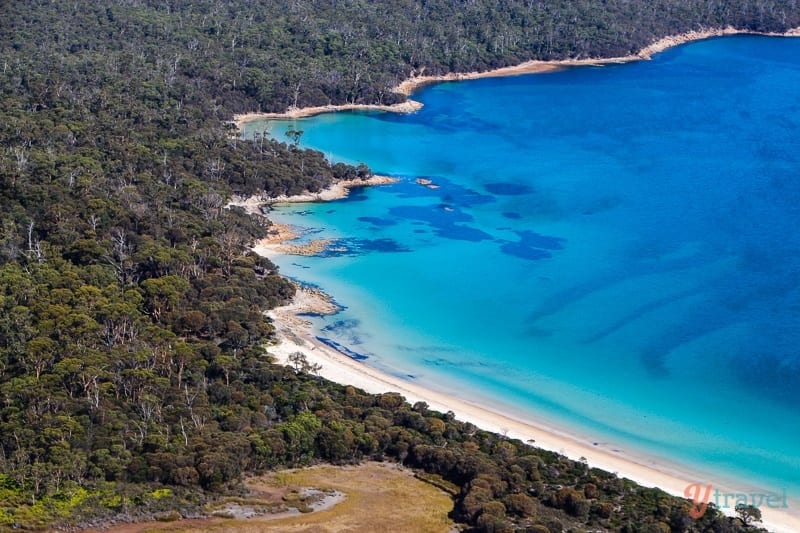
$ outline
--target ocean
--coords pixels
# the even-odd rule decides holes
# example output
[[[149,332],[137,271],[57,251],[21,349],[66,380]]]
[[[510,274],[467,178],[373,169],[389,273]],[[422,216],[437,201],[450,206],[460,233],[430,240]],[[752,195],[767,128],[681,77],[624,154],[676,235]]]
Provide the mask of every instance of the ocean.
[[[315,333],[364,357],[364,363],[439,391],[538,419],[613,450],[636,450],[696,473],[698,482],[787,493],[790,507],[800,494],[800,128],[800,39],[737,36],[700,41],[668,50],[647,61],[600,67],[575,67],[552,73],[437,84],[412,95],[425,106],[413,115],[370,112],[334,113],[296,121],[249,122],[243,136],[266,130],[280,141],[289,127],[303,130],[301,146],[320,150],[332,160],[367,164],[377,173],[400,177],[398,184],[356,190],[344,201],[276,207],[270,217],[302,229],[302,239],[333,238],[336,244],[317,257],[284,256],[274,259],[284,274],[322,288],[345,308],[338,315],[314,318]]]

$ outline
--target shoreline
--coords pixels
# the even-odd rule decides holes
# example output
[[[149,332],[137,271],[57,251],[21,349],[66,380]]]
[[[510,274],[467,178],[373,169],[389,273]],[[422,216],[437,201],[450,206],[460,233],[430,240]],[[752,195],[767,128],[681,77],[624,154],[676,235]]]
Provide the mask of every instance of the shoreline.
[[[399,182],[400,178],[382,175],[373,175],[365,179],[357,179],[341,180],[334,182],[326,188],[316,192],[307,192],[295,195],[284,195],[273,197],[262,195],[253,195],[247,198],[235,196],[226,204],[226,208],[233,206],[243,208],[249,215],[263,215],[261,207],[275,204],[292,203],[302,203],[325,202],[347,198],[351,189],[392,184]]]
[[[600,66],[616,64],[623,64],[636,61],[649,60],[656,54],[680,45],[715,37],[735,35],[756,35],[778,37],[800,37],[800,28],[795,28],[783,33],[776,33],[756,32],[748,30],[740,30],[729,26],[721,29],[711,29],[699,31],[692,30],[681,34],[661,38],[633,54],[618,57],[553,60],[549,61],[539,60],[530,60],[514,66],[503,67],[484,72],[454,73],[430,76],[418,76],[410,78],[400,83],[393,91],[409,96],[422,87],[432,84],[453,81],[462,81],[486,78],[515,76],[529,74],[551,72],[571,67],[588,66]]]
[[[315,106],[302,108],[292,107],[281,113],[251,112],[234,115],[233,123],[238,130],[245,124],[252,121],[264,119],[280,120],[306,118],[321,114],[344,111],[375,111],[408,114],[415,112],[423,107],[422,103],[410,99],[403,102],[391,105],[373,104],[348,104]]]
[[[800,37],[800,28],[793,28],[783,33],[773,32],[762,32],[738,29],[729,26],[724,28],[693,30],[680,34],[664,37],[653,42],[635,53],[620,57],[553,60],[530,60],[517,65],[502,67],[482,72],[452,73],[426,76],[422,73],[413,76],[401,82],[393,88],[393,92],[409,97],[419,89],[428,85],[445,82],[473,80],[487,78],[504,77],[553,72],[566,68],[580,66],[600,66],[626,63],[651,59],[656,54],[680,45],[715,37],[738,35],[750,35],[776,37]],[[348,111],[380,111],[407,114],[414,113],[423,107],[422,103],[409,99],[404,102],[391,105],[367,104],[349,104],[316,106],[303,108],[291,108],[281,113],[270,113],[252,112],[234,115],[232,123],[240,130],[244,124],[252,121],[264,119],[280,120],[306,118],[321,114]]]
[[[263,195],[253,195],[249,197],[234,197],[226,204],[224,208],[240,207],[249,215],[266,217],[262,211],[263,207],[279,204],[326,202],[347,198],[351,190],[356,188],[386,185],[400,182],[399,178],[381,175],[373,175],[366,179],[359,179],[341,180],[318,192],[314,193],[307,192],[295,195],[283,195],[276,197],[270,197]],[[272,223],[267,230],[267,236],[257,241],[251,249],[257,254],[268,257],[272,254],[305,255],[315,255],[324,251],[335,240],[329,239],[319,239],[304,243],[293,244],[289,242],[296,239],[300,236],[291,225]]]

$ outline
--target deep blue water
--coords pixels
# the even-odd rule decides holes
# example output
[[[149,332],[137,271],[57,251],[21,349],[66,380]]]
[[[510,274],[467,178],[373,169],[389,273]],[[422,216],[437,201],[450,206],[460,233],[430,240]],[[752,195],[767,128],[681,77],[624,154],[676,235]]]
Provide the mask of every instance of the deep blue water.
[[[321,150],[335,160],[367,163],[377,172],[402,177],[397,185],[357,191],[347,201],[279,208],[273,218],[309,229],[313,236],[341,238],[335,251],[320,257],[283,257],[276,260],[285,274],[321,286],[347,308],[341,314],[316,320],[320,335],[366,358],[366,363],[470,399],[509,406],[615,448],[640,449],[698,471],[698,481],[717,483],[717,477],[774,491],[787,489],[790,501],[800,495],[800,105],[800,40],[731,36],[669,49],[651,61],[596,68],[576,68],[549,74],[435,85],[413,96],[426,105],[417,114],[345,113],[324,115],[292,123],[304,132],[301,145]],[[268,128],[279,139],[289,123],[250,123],[245,135]],[[414,182],[417,177],[428,177],[439,188],[431,189]]]

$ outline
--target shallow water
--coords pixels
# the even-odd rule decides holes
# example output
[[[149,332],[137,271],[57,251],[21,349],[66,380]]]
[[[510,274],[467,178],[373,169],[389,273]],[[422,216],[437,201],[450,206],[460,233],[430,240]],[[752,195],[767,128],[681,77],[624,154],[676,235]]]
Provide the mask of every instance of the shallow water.
[[[378,173],[403,177],[399,184],[357,191],[345,201],[279,208],[272,218],[307,228],[306,238],[341,238],[336,250],[321,257],[281,257],[276,260],[285,274],[320,286],[347,309],[336,316],[317,319],[318,334],[366,357],[367,364],[463,396],[531,413],[610,447],[642,450],[698,471],[698,483],[732,479],[743,488],[788,492],[790,501],[800,493],[800,234],[800,40],[732,36],[690,44],[660,54],[651,61],[598,68],[576,68],[548,74],[435,85],[413,96],[426,106],[417,114],[337,113],[290,123],[304,131],[301,145],[320,149],[335,161],[365,162]],[[245,136],[268,129],[279,139],[290,122],[249,123]],[[434,189],[414,183],[422,175],[439,187]]]

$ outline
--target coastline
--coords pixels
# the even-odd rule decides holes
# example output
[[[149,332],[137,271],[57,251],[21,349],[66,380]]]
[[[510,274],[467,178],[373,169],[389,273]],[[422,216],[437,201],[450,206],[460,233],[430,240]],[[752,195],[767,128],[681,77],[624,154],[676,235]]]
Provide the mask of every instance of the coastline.
[[[252,216],[263,216],[262,207],[277,204],[308,203],[313,202],[324,202],[347,198],[351,189],[356,188],[386,185],[400,182],[399,178],[380,175],[373,175],[365,179],[341,180],[318,192],[314,193],[309,192],[296,195],[283,195],[276,197],[270,197],[263,195],[253,195],[249,197],[234,197],[226,204],[224,208],[239,207]],[[300,237],[290,225],[272,223],[268,229],[266,237],[256,242],[252,249],[255,253],[267,257],[271,254],[314,255],[321,253],[334,241],[330,239],[319,239],[300,244],[292,244],[288,242]]]
[[[389,112],[407,114],[415,112],[423,107],[422,103],[411,100],[405,100],[407,101],[391,105],[369,104],[352,104],[330,105],[307,107],[303,108],[293,107],[282,113],[270,113],[252,112],[234,115],[233,123],[239,130],[246,123],[256,120],[265,119],[272,119],[276,120],[305,118],[325,113],[345,111],[374,111]]]
[[[225,207],[235,206],[243,208],[249,215],[261,215],[260,207],[267,205],[290,203],[326,202],[346,198],[351,189],[363,187],[386,185],[400,182],[399,178],[381,175],[373,175],[365,179],[353,179],[336,181],[326,188],[314,193],[310,192],[294,195],[283,195],[276,197],[271,197],[263,195],[253,195],[249,197],[233,197]]]
[[[422,87],[435,83],[470,80],[486,78],[515,76],[527,74],[552,72],[566,68],[580,66],[598,66],[629,63],[634,61],[649,60],[655,55],[668,49],[687,43],[715,37],[735,35],[755,35],[779,37],[800,37],[800,28],[796,28],[783,33],[767,33],[736,29],[730,26],[722,29],[711,29],[699,31],[691,31],[676,35],[662,38],[645,47],[636,53],[618,57],[555,60],[549,61],[535,60],[527,61],[518,65],[500,68],[484,72],[454,73],[442,75],[427,76],[421,75],[407,79],[394,88],[395,92],[409,96]]]
[[[371,393],[399,392],[411,403],[422,400],[438,411],[453,411],[459,419],[470,422],[481,428],[525,441],[534,440],[534,446],[560,453],[576,460],[585,458],[590,465],[630,479],[642,485],[658,487],[673,495],[683,496],[687,485],[706,482],[702,477],[644,454],[621,452],[596,447],[590,439],[578,437],[538,421],[486,404],[480,405],[386,373],[363,364],[320,342],[311,331],[311,323],[301,315],[305,313],[327,314],[336,312],[335,304],[326,311],[324,306],[332,304],[332,300],[319,291],[309,291],[301,286],[294,302],[268,313],[276,327],[281,342],[267,349],[280,364],[289,364],[289,354],[302,352],[310,364],[319,366],[319,374],[330,380],[359,387]],[[592,66],[650,59],[652,55],[675,46],[697,40],[725,35],[748,34],[771,36],[800,36],[800,28],[780,35],[728,29],[692,32],[680,36],[661,39],[636,54],[620,58],[575,60],[551,62],[530,62],[489,72],[435,76],[419,76],[403,82],[410,94],[422,86],[434,83],[552,71],[573,66]],[[785,510],[763,508],[762,526],[774,531],[800,531],[800,514],[795,507]],[[253,248],[257,253],[270,257],[277,253],[286,253],[277,242],[267,243],[261,241]],[[302,116],[348,109],[335,106],[325,106],[324,110]],[[714,485],[723,492],[743,492],[743,487],[734,490],[730,486]],[[278,113],[250,118],[297,118]],[[302,196],[286,202],[325,201],[317,196],[303,200]],[[720,509],[727,514],[733,514],[733,509]],[[277,203],[273,198],[264,203]]]
[[[794,28],[782,33],[772,32],[760,32],[738,29],[729,26],[725,28],[694,30],[680,34],[661,38],[643,48],[636,53],[618,57],[553,60],[530,60],[517,65],[504,67],[481,72],[455,73],[425,76],[423,72],[400,82],[392,91],[408,97],[419,89],[428,85],[439,83],[552,72],[571,67],[582,66],[599,66],[645,60],[649,60],[656,54],[680,45],[709,38],[734,35],[754,35],[776,37],[800,37],[800,28]],[[379,111],[408,114],[416,112],[423,107],[422,103],[409,99],[404,102],[392,105],[362,104],[352,104],[330,105],[301,108],[291,108],[282,113],[267,113],[253,112],[234,115],[233,124],[239,129],[248,122],[264,119],[282,120],[304,118],[326,113],[360,110],[365,111]]]

